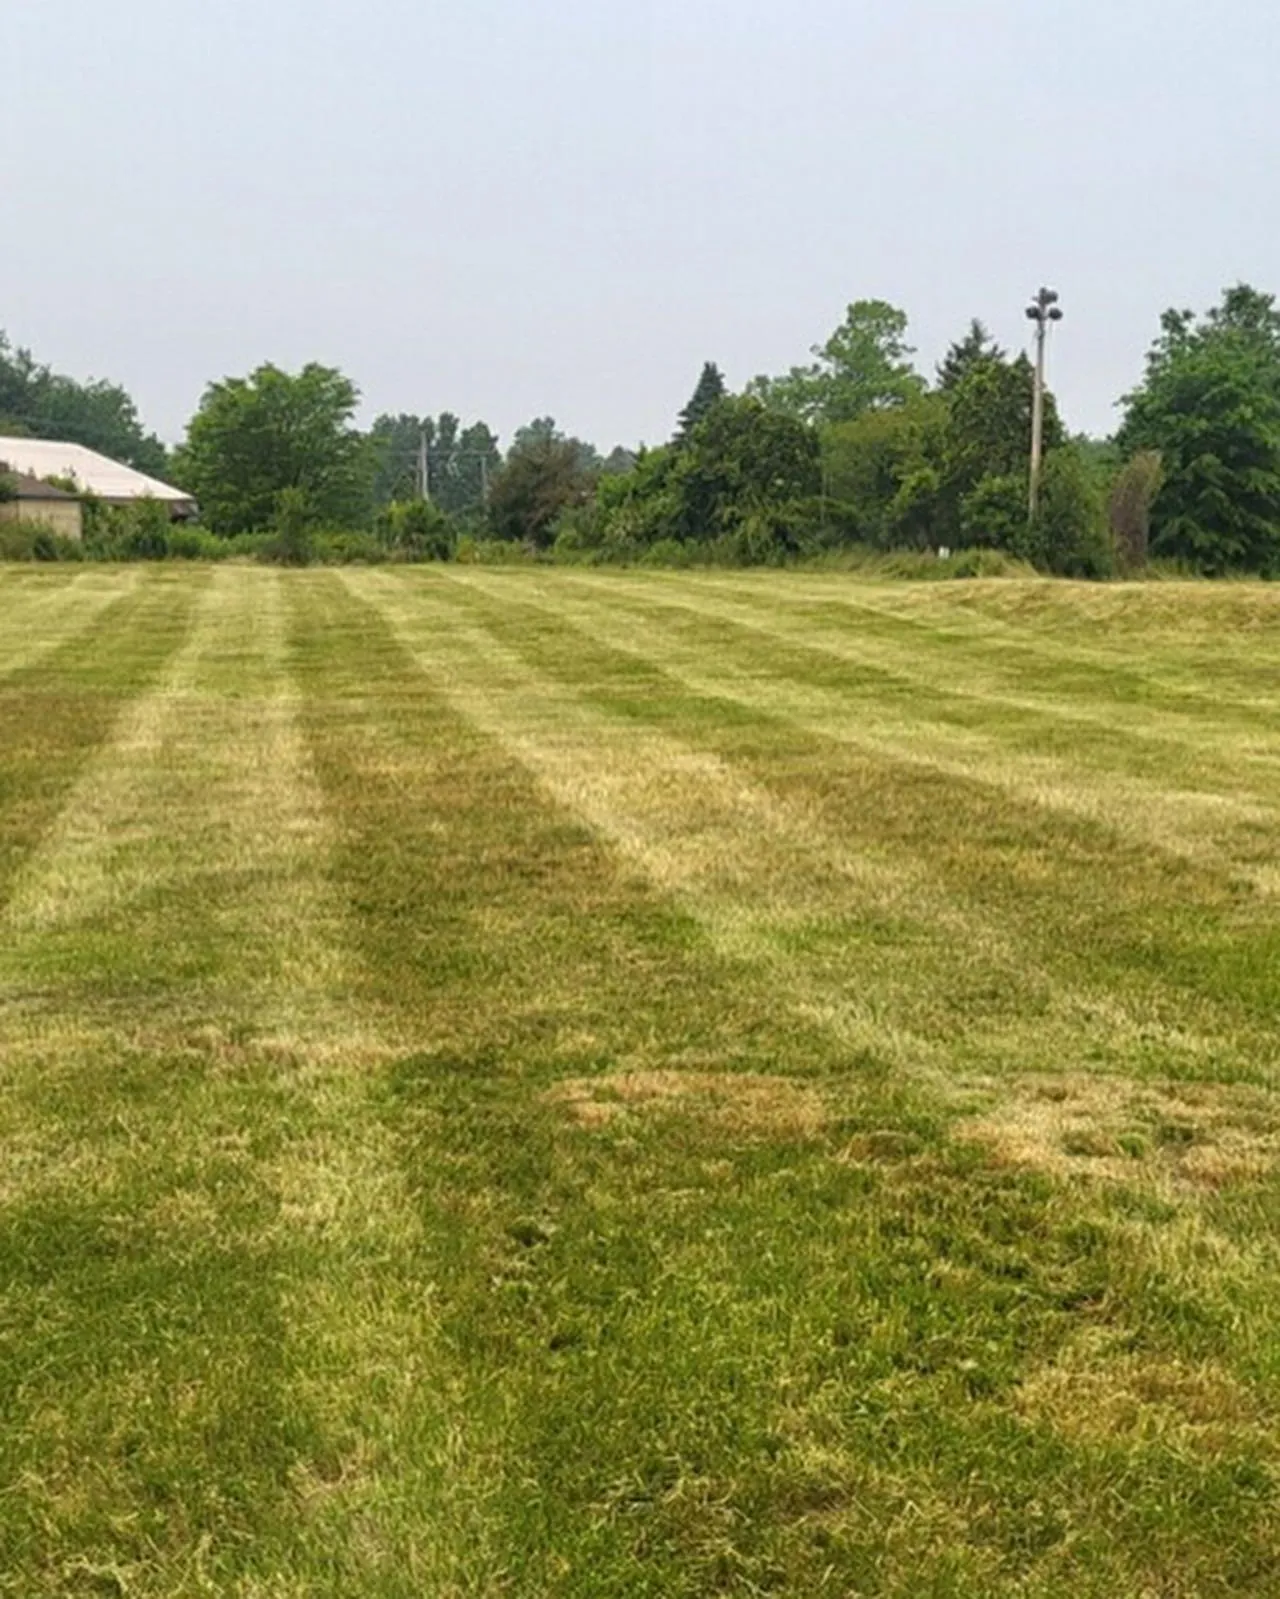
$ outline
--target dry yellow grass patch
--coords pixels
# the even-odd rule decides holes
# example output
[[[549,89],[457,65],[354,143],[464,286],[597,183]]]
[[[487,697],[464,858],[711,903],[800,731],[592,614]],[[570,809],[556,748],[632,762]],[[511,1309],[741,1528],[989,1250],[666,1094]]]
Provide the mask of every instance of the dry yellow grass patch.
[[[693,1117],[735,1135],[787,1138],[815,1138],[830,1115],[822,1096],[812,1087],[779,1076],[666,1070],[647,1070],[565,1079],[548,1091],[547,1100],[564,1106],[578,1123],[587,1127],[607,1126],[640,1114],[673,1113]]]
[[[1120,1181],[1149,1180],[1207,1188],[1266,1174],[1280,1164],[1280,1105],[1266,1091],[1213,1084],[1154,1085],[1118,1078],[1046,1074],[1026,1077],[1001,1087],[998,1105],[959,1123],[958,1136],[980,1142],[1006,1161],[1063,1176],[1082,1175]]]
[[[1032,1371],[1019,1387],[1018,1408],[1027,1419],[1050,1426],[1074,1443],[1145,1444],[1157,1441],[1167,1447],[1210,1455],[1239,1452],[1246,1443],[1270,1444],[1274,1436],[1274,1418],[1267,1415],[1257,1390],[1245,1386],[1215,1362],[1192,1363],[1167,1357],[1111,1349],[1105,1336],[1079,1340],[1053,1362]]]

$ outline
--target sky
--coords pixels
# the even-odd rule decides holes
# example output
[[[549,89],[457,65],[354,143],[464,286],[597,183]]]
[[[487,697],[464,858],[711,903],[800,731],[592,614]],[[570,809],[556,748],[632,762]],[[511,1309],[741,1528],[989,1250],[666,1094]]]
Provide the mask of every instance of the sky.
[[[1050,376],[1071,428],[1107,434],[1167,305],[1205,308],[1236,280],[1280,291],[1280,216],[1273,199],[1280,142],[1280,6],[1263,0],[789,0],[454,0],[13,0],[5,9],[0,141],[0,329],[60,371],[123,382],[160,436],[176,441],[208,382],[271,362],[292,370],[312,359],[342,368],[362,389],[363,413],[453,410],[503,433],[543,414],[602,447],[667,438],[705,360],[717,360],[733,387],[804,361],[856,298],[884,298],[904,308],[926,372],[976,315],[1011,349],[1028,342],[1024,306],[1042,282],[1060,290],[1067,318],[1053,334]]]

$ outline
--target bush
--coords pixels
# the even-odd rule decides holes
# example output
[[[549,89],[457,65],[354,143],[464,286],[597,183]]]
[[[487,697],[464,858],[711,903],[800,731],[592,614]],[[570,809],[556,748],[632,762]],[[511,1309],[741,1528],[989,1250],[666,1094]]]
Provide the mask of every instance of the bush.
[[[1023,477],[989,474],[982,477],[962,499],[960,505],[960,532],[963,545],[1007,550],[1028,558],[1028,487]]]
[[[309,559],[315,563],[329,565],[371,565],[385,563],[388,558],[388,551],[384,544],[371,534],[355,531],[326,531],[313,534]]]
[[[167,555],[172,559],[195,561],[222,561],[231,553],[231,541],[219,538],[201,527],[183,524],[172,524],[167,532]]]
[[[566,564],[590,563],[600,558],[607,543],[610,515],[598,501],[586,505],[570,507],[563,511],[555,524],[552,548],[555,559]]]
[[[303,489],[292,487],[280,491],[276,498],[273,534],[262,547],[259,558],[265,561],[288,566],[304,566],[310,564],[314,556],[312,519],[309,498]]]
[[[647,567],[688,568],[693,564],[694,551],[692,547],[674,538],[665,538],[657,541],[644,551],[640,559],[640,564]]]
[[[457,532],[449,517],[431,501],[420,499],[391,503],[380,512],[376,524],[376,532],[385,547],[401,560],[411,561],[452,559],[457,541]]]
[[[1115,552],[1100,493],[1078,451],[1066,446],[1050,453],[1045,462],[1038,513],[1026,554],[1041,568],[1062,576],[1093,579],[1109,578],[1115,571]]]
[[[82,561],[86,556],[81,542],[55,533],[46,524],[36,521],[17,520],[0,522],[0,562],[35,562]]]
[[[1139,451],[1119,471],[1111,487],[1108,509],[1111,532],[1120,569],[1127,574],[1146,567],[1149,555],[1151,511],[1163,478],[1163,466],[1159,451]]]

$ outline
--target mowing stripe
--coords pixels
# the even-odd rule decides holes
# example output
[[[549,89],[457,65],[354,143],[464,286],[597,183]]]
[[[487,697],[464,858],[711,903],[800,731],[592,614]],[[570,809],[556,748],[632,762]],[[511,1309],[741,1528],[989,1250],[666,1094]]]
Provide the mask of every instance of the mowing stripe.
[[[524,582],[517,592],[570,622],[599,643],[657,664],[693,692],[772,714],[811,734],[864,748],[892,761],[914,764],[961,779],[996,786],[1017,801],[1097,822],[1148,848],[1169,853],[1248,882],[1267,895],[1280,894],[1280,869],[1269,851],[1258,861],[1257,837],[1280,826],[1280,800],[1261,786],[1273,773],[1244,767],[1248,785],[1239,793],[1241,764],[1185,767],[1173,775],[1195,780],[1174,786],[1029,751],[1012,751],[985,714],[982,732],[920,714],[927,688],[905,699],[864,683],[856,694],[797,680],[804,666],[760,649],[760,637],[779,638],[789,647],[839,655],[878,677],[886,668],[857,650],[840,651],[691,601],[678,603],[681,613],[730,622],[738,637],[715,630],[715,648],[688,628],[665,625],[663,607],[609,587],[607,608]],[[492,596],[497,590],[483,578],[470,574],[464,580]],[[1269,766],[1280,758],[1273,746],[1260,756]],[[1138,756],[1132,764],[1150,766],[1150,757]]]
[[[1131,1012],[1115,997],[1077,989],[1066,973],[1039,966],[1029,944],[1011,941],[999,923],[950,898],[921,862],[906,865],[886,852],[873,859],[833,834],[815,806],[782,800],[712,753],[591,704],[586,686],[571,686],[540,670],[529,652],[504,643],[492,621],[474,620],[455,584],[375,573],[345,576],[352,591],[367,595],[449,700],[535,772],[551,794],[691,909],[723,954],[764,965],[799,1012],[834,1029],[844,1041],[919,1072],[946,1066],[949,1090],[963,1087],[962,1053],[972,1069],[1061,1068],[1065,1040],[1073,1061],[1104,1069],[1140,1041],[1158,1036],[1193,1071],[1215,1071],[1223,1062],[1223,1040],[1186,1025],[1173,1037],[1138,996]],[[1004,997],[958,1047],[953,1005],[962,1013],[973,990]]]
[[[1275,645],[1280,599],[1257,584],[1207,595],[1197,586],[1071,584],[1055,580],[1036,583],[878,584],[790,575],[781,582],[744,574],[706,574],[706,590],[745,602],[758,612],[764,605],[820,628],[824,622],[834,622],[838,635],[853,627],[935,662],[944,683],[948,660],[996,673],[1010,688],[1025,692],[1047,671],[1070,679],[1073,695],[1107,704],[1109,684],[1119,690],[1117,710],[1129,699],[1191,715],[1213,717],[1218,702],[1225,698],[1243,720],[1263,728],[1274,701],[1274,672],[1280,661]],[[655,575],[655,587],[676,590],[670,580]],[[1128,640],[1141,640],[1142,653],[1126,646]]]
[[[1215,754],[1229,758],[1220,776],[1234,786],[1243,774],[1264,783],[1276,777],[1280,756],[1273,740],[1274,698],[1256,698],[1257,681],[1237,688],[1216,661],[1211,689],[1201,677],[1173,688],[1152,679],[1152,663],[1115,648],[1089,656],[1064,652],[1047,638],[1029,631],[957,630],[925,612],[905,618],[862,600],[827,598],[801,606],[787,588],[782,605],[774,596],[713,579],[691,592],[599,574],[572,574],[572,582],[661,609],[749,630],[753,634],[845,662],[926,695],[951,721],[967,717],[988,725],[992,711],[1021,712],[1059,732],[1064,722],[1075,737],[1081,759],[1104,761],[1109,752],[1126,748],[1110,734],[1173,759]],[[1259,673],[1256,651],[1246,662],[1251,674]],[[1026,717],[1009,719],[1013,733]]]
[[[137,589],[142,569],[136,567],[106,571],[95,569],[70,575],[22,584],[0,568],[0,679],[47,658],[70,638],[92,626],[109,606]]]
[[[198,1316],[163,1356],[172,1383],[203,1381],[235,1423],[248,1481],[275,1457],[287,1463],[287,1480],[259,1484],[243,1517],[209,1515],[203,1566],[212,1582],[222,1563],[244,1564],[236,1539],[251,1530],[263,1568],[277,1573],[296,1561],[303,1591],[351,1533],[435,1464],[419,1460],[404,1435],[406,1406],[424,1433],[420,1367],[431,1329],[413,1271],[416,1230],[376,1104],[376,1069],[397,1047],[381,1020],[351,1000],[340,919],[324,882],[330,830],[297,726],[297,697],[287,669],[288,615],[281,575],[223,567],[211,577],[185,642],[159,683],[136,703],[78,783],[55,827],[25,866],[5,912],[0,967],[0,1054],[5,1060],[2,1131],[8,1154],[3,1212],[18,1220],[54,1203],[85,1213],[145,1191],[152,1230],[147,1248],[159,1275],[169,1254],[223,1249],[231,1239],[246,1302],[260,1301],[257,1326],[209,1331]],[[85,1463],[78,1493],[117,1519],[141,1505],[144,1487],[127,1468],[110,1472],[111,1447],[96,1416],[138,1403],[119,1374],[86,1386],[75,1409],[87,1431],[69,1440]],[[117,1110],[136,1130],[122,1145],[108,1124],[96,1135],[66,1108],[93,1093],[99,1108],[114,1096],[96,1077],[112,1060],[123,1083],[142,1073],[157,1086],[140,1110],[123,1097]],[[137,1547],[133,1575],[152,1581],[179,1553]],[[207,1370],[209,1343],[227,1374],[244,1367],[256,1400]],[[174,1480],[169,1487],[192,1518],[207,1484]],[[180,1413],[155,1416],[173,1429],[176,1453],[197,1446]],[[274,1350],[251,1352],[275,1320]],[[213,1424],[197,1404],[190,1426]],[[234,1498],[220,1465],[207,1467]],[[297,1440],[279,1456],[282,1432]]]

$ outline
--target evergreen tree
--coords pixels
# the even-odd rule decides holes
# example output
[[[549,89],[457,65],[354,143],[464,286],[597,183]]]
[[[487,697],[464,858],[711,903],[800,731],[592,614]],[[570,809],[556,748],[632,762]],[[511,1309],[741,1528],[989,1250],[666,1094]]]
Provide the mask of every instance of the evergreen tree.
[[[955,390],[975,367],[991,361],[1003,363],[1007,360],[1005,352],[996,344],[981,321],[974,318],[965,336],[951,345],[937,369],[938,388],[947,395]]]
[[[723,376],[715,362],[707,362],[704,366],[694,393],[680,415],[675,441],[679,445],[687,444],[694,429],[725,396],[727,391]]]

